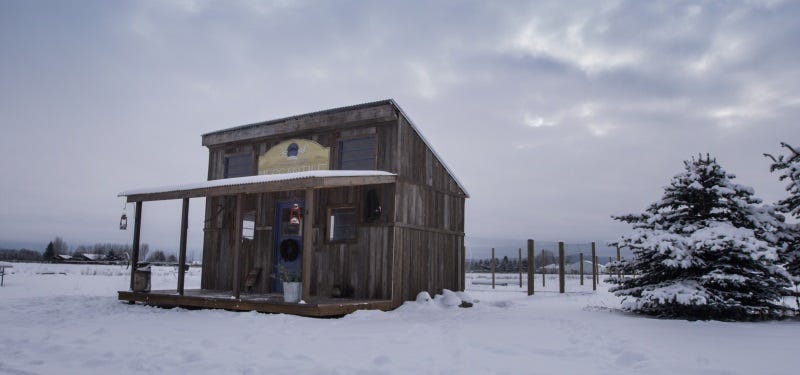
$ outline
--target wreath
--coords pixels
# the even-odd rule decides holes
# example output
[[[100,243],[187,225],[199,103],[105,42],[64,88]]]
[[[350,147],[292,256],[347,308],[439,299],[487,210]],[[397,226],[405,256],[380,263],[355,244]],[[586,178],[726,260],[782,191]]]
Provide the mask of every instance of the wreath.
[[[291,262],[297,259],[299,255],[300,251],[297,241],[293,239],[284,239],[280,244],[280,255],[283,261],[287,262]]]

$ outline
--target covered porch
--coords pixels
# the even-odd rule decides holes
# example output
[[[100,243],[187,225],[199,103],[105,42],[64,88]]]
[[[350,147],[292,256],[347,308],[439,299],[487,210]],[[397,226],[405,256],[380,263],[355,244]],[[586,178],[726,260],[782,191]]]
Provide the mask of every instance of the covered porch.
[[[148,292],[135,292],[133,266],[129,291],[118,291],[118,300],[166,307],[213,308],[242,311],[255,311],[271,313],[286,313],[313,317],[339,316],[361,309],[376,309],[387,310],[393,308],[391,295],[375,295],[370,298],[359,296],[348,298],[335,298],[330,295],[320,295],[319,290],[328,290],[319,286],[331,277],[316,275],[326,262],[314,269],[315,249],[319,252],[323,238],[321,224],[326,218],[320,217],[319,193],[332,189],[360,187],[371,185],[388,186],[396,183],[396,174],[379,171],[312,171],[282,174],[253,176],[207,181],[202,183],[132,190],[118,194],[135,204],[132,263],[138,265],[143,202],[181,199],[183,203],[180,234],[179,264],[186,264],[186,255],[189,203],[190,198],[223,198],[232,202],[233,228],[230,232],[234,237],[224,255],[228,258],[226,263],[217,261],[206,263],[205,250],[203,272],[211,271],[217,277],[225,277],[228,285],[221,290],[209,288],[184,290],[184,267],[178,267],[178,278],[175,290],[156,290]],[[303,303],[285,303],[281,294],[268,289],[253,291],[248,284],[248,271],[242,263],[243,240],[242,229],[245,201],[266,193],[285,194],[289,192],[303,198],[303,210],[301,256],[299,270],[303,280],[301,294]],[[271,224],[259,223],[258,229],[267,230],[261,235],[266,237],[273,236]],[[262,270],[261,278],[268,277],[274,271],[270,268]],[[270,238],[268,247],[259,251],[272,252],[275,245]],[[391,280],[394,275],[388,274],[384,277]]]

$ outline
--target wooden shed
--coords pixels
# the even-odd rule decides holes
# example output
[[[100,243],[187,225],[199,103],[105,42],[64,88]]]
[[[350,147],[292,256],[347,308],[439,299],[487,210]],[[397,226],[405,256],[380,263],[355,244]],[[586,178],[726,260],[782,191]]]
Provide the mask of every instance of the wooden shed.
[[[291,313],[312,316],[340,315],[359,309],[393,309],[423,291],[439,294],[443,289],[464,290],[464,221],[466,190],[399,106],[391,99],[249,124],[202,135],[202,144],[209,149],[208,182],[128,191],[120,194],[137,205],[134,220],[133,262],[137,261],[143,201],[183,199],[183,223],[181,231],[180,263],[184,262],[189,198],[206,197],[201,290],[184,290],[182,267],[176,290],[133,292],[134,274],[131,275],[131,291],[119,291],[119,300],[169,306],[190,306]],[[302,304],[284,303],[281,283],[272,277],[278,266],[302,274]]]

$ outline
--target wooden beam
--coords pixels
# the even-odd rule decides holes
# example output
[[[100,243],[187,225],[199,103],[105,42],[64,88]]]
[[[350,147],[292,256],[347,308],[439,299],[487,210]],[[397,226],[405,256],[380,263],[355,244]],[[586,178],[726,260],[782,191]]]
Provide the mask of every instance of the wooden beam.
[[[185,269],[187,237],[188,227],[189,198],[184,198],[183,201],[182,211],[181,228],[179,251],[178,268],[178,279],[177,290],[180,295],[184,294]]]
[[[134,229],[132,250],[131,259],[131,267],[130,286],[130,290],[133,291],[134,285],[134,277],[138,262],[139,257],[140,243],[141,220],[142,212],[142,202],[138,201],[135,206]]]
[[[301,273],[302,277],[302,287],[301,298],[307,302],[310,298],[311,281],[313,246],[313,224],[315,220],[314,215],[315,210],[314,193],[314,189],[305,189],[305,214],[303,220],[302,269]]]
[[[233,262],[233,295],[236,300],[240,298],[241,285],[240,264],[240,258],[242,239],[242,210],[244,194],[238,194],[236,197],[234,229],[235,233],[234,235]]]

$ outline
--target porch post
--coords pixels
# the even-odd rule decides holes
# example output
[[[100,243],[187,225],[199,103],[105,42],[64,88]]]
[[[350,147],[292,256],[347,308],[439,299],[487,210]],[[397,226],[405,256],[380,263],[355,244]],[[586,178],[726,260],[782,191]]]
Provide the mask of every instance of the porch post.
[[[241,282],[240,269],[240,257],[242,237],[242,206],[243,194],[239,193],[236,197],[234,230],[235,232],[234,238],[233,258],[233,295],[236,299],[240,299],[240,286]]]
[[[314,190],[310,188],[305,190],[305,216],[303,222],[303,235],[302,258],[302,299],[308,301],[310,296],[311,282],[312,259],[313,253],[313,224],[315,220],[314,215],[315,210],[314,197]]]
[[[138,262],[140,246],[140,233],[141,225],[142,203],[141,201],[137,201],[135,207],[134,225],[134,229],[131,259],[131,267],[130,286],[130,290],[133,291],[134,287],[134,277]]]
[[[186,260],[186,249],[188,225],[189,198],[184,198],[183,201],[182,214],[181,229],[179,253],[178,266],[178,279],[177,290],[180,295],[184,295],[184,287],[185,271],[184,267]]]

